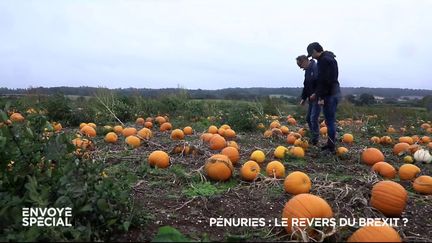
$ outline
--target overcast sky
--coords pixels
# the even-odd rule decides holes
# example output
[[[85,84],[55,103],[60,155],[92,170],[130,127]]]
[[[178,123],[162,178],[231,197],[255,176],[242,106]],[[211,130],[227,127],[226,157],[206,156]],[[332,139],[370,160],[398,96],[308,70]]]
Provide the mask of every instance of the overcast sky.
[[[71,0],[53,1],[0,0],[0,87],[25,88],[32,86],[88,86],[154,88],[177,87],[211,89],[231,87],[302,87],[304,72],[296,66],[295,57],[306,52],[306,45],[317,40],[324,48],[335,52],[339,65],[339,80],[342,87],[387,87],[432,89],[432,63],[430,59],[432,52],[432,0],[392,0],[332,1],[310,0],[306,1],[264,0],[126,0],[111,1]]]

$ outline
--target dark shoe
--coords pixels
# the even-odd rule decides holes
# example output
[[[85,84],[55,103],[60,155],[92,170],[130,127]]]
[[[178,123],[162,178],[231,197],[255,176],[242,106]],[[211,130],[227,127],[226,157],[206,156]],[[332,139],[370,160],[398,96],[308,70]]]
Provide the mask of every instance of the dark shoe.
[[[335,154],[336,154],[336,152],[335,147],[327,144],[325,146],[321,147],[322,152],[323,151],[327,150],[332,153]]]

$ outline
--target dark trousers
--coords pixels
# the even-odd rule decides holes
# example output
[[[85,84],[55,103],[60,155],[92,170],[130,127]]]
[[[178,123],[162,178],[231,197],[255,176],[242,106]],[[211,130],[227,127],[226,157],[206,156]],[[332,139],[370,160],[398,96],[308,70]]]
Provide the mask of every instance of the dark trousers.
[[[325,120],[327,127],[328,139],[327,143],[328,147],[333,148],[335,148],[336,138],[336,114],[337,108],[340,98],[340,94],[329,96],[324,97],[323,113],[325,118]]]
[[[321,111],[321,107],[320,104],[319,106],[317,101],[309,101],[309,105],[308,110],[306,117],[306,120],[308,124],[311,134],[311,139],[312,143],[317,143],[319,138],[319,121],[318,119]]]

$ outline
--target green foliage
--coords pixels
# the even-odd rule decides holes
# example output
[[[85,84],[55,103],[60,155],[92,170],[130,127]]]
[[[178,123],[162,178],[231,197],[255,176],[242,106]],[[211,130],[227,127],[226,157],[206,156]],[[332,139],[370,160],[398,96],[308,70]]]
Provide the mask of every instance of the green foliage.
[[[64,133],[54,133],[46,117],[38,114],[27,115],[25,122],[0,126],[0,205],[2,205],[0,212],[0,241],[85,241],[108,240],[114,232],[127,231],[133,222],[139,222],[135,218],[130,196],[130,187],[137,178],[125,167],[114,167],[106,174],[106,164],[99,160],[78,158],[74,153],[75,148],[70,142],[72,138]],[[21,212],[23,207],[52,207],[59,208],[72,207],[72,227],[22,227]],[[4,110],[0,110],[0,122],[6,121],[8,117]]]
[[[191,240],[186,237],[180,232],[176,229],[172,227],[168,226],[164,226],[159,228],[157,235],[153,238],[152,242],[192,242]]]
[[[57,121],[61,121],[65,122],[68,121],[71,116],[72,112],[70,104],[70,100],[67,98],[62,94],[58,93],[59,94],[52,95],[44,102],[44,106],[48,113],[47,114],[50,120]]]

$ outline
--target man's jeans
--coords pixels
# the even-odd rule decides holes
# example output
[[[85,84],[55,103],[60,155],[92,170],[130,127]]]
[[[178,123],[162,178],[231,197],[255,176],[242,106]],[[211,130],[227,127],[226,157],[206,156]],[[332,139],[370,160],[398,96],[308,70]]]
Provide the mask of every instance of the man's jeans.
[[[340,94],[335,94],[337,95],[328,96],[324,97],[323,113],[325,118],[325,121],[327,126],[328,138],[327,145],[330,149],[334,149],[335,148],[336,138],[336,114],[337,106],[339,102],[340,98]]]
[[[311,142],[313,143],[317,143],[319,138],[319,123],[318,119],[321,111],[321,107],[316,100],[314,101],[309,101],[309,105],[308,110],[306,117],[306,120],[308,124],[309,128],[311,132]]]

